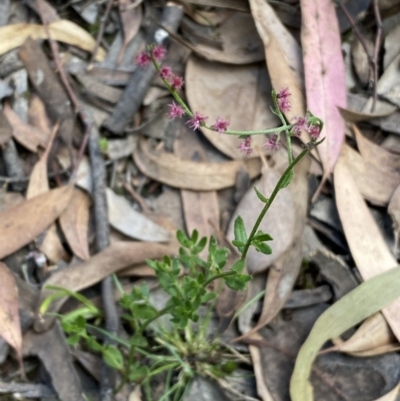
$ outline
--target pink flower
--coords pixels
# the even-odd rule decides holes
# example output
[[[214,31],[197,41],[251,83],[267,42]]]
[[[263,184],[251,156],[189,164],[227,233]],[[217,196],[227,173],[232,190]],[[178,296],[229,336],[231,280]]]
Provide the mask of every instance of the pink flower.
[[[309,133],[311,138],[313,141],[317,140],[320,134],[320,127],[315,125],[310,125],[310,127],[308,129],[308,133]]]
[[[217,118],[215,122],[212,126],[211,128],[218,132],[220,134],[225,132],[226,131],[229,124],[229,122],[228,121],[223,119],[224,118],[217,117]]]
[[[146,67],[151,61],[151,58],[147,51],[142,51],[136,58],[136,63],[142,67]]]
[[[291,108],[291,104],[288,98],[291,96],[291,93],[290,93],[288,88],[286,87],[287,88],[283,88],[277,95],[278,104],[279,108],[282,112],[289,112]]]
[[[160,45],[156,45],[152,50],[152,57],[158,62],[162,61],[166,56],[167,51],[166,48]]]
[[[178,117],[179,118],[181,118],[185,113],[184,109],[180,106],[176,104],[174,103],[176,102],[173,102],[167,106],[171,108],[170,109],[168,113],[167,112],[168,117],[172,120]]]
[[[174,90],[178,90],[181,89],[184,83],[184,81],[182,77],[178,76],[172,74],[170,77],[169,81],[171,85],[171,86]]]
[[[165,66],[161,67],[159,74],[162,79],[166,79],[166,80],[170,78],[172,74],[172,69],[168,66]]]
[[[191,128],[194,130],[196,130],[200,128],[203,124],[207,117],[204,116],[197,112],[195,112],[194,116],[185,123],[189,125],[190,129]]]
[[[308,130],[307,119],[303,117],[295,117],[295,123],[292,128],[291,130],[294,136],[300,137],[301,133]]]
[[[247,136],[240,144],[238,148],[240,150],[247,156],[251,154],[252,153],[251,142],[252,139],[251,136]]]
[[[264,146],[266,149],[275,151],[279,150],[280,146],[279,142],[278,141],[278,137],[277,135],[273,135],[269,138],[268,138],[264,145]]]

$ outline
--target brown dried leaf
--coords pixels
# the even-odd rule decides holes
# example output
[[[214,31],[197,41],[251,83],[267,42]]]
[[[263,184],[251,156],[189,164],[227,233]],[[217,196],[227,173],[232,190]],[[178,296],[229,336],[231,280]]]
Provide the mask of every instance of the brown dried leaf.
[[[240,168],[245,168],[252,179],[261,173],[261,163],[258,158],[248,159],[241,161],[235,161],[216,163],[193,162],[180,159],[173,155],[162,150],[151,150],[148,142],[142,140],[134,153],[134,161],[142,173],[155,180],[182,189],[201,190],[205,191],[210,190],[217,190],[233,186],[235,186],[236,176]]]
[[[8,120],[5,115],[3,110],[0,110],[0,145],[1,147],[5,145],[9,140],[12,136],[12,128]]]
[[[134,209],[127,199],[122,196],[117,195],[108,187],[106,191],[108,211],[108,216],[110,224],[116,229],[128,236],[132,238],[144,241],[161,242],[167,242],[170,238],[169,232],[145,216]]]
[[[388,248],[376,223],[357,188],[351,173],[353,166],[347,164],[346,158],[342,155],[339,159],[334,171],[334,183],[337,207],[347,241],[351,251],[352,256],[359,271],[365,281],[377,275],[393,268],[397,266],[397,262]],[[396,337],[400,339],[400,299],[397,299],[382,310],[385,317]]]
[[[9,105],[9,104],[5,102],[3,110],[4,114],[6,117],[12,128],[12,132],[13,136],[19,143],[32,152],[36,153],[39,146],[45,148],[47,143],[49,139],[49,135],[34,127],[24,122],[14,111]]]
[[[49,138],[52,130],[52,125],[47,113],[45,105],[41,98],[35,94],[32,94],[29,100],[28,119],[29,124],[30,124],[38,129],[42,132],[47,134]]]
[[[220,221],[220,214],[217,193],[214,191],[199,191],[181,190],[182,202],[186,228],[189,235],[196,229],[199,233],[201,237],[206,236],[208,239],[211,235],[215,235],[215,230],[218,230]],[[204,150],[195,133],[180,123],[178,130],[179,130],[179,138],[175,143],[175,153],[183,160],[189,160],[201,162],[207,162],[207,158]]]
[[[74,189],[71,201],[64,212],[60,217],[60,225],[67,241],[73,253],[82,260],[88,260],[90,257],[89,251],[88,236],[89,212],[91,201],[89,196],[84,192],[78,189]]]
[[[400,182],[400,177],[398,173],[394,172],[385,171],[381,168],[376,166],[373,162],[373,158],[365,159],[351,147],[345,144],[342,150],[343,157],[346,159],[346,164],[350,167],[350,172],[355,182],[358,189],[366,200],[377,205],[387,205],[392,195]]]
[[[93,285],[109,275],[131,265],[141,263],[148,259],[157,259],[167,255],[172,254],[170,248],[162,245],[148,242],[130,242],[126,241],[113,244],[87,261],[64,270],[55,272],[44,284],[56,285],[72,291],[76,292]],[[36,330],[40,332],[48,329],[54,320],[54,316],[42,316],[39,314],[36,318],[34,326]],[[52,302],[49,308],[48,312],[57,312],[68,298],[64,297]],[[41,292],[40,299],[38,305],[39,307],[46,297],[55,291],[43,288]]]
[[[298,44],[276,15],[274,10],[267,2],[260,0],[250,0],[251,10],[253,16],[255,20],[258,31],[264,43],[267,66],[273,87],[278,91],[286,87],[290,88],[292,109],[286,115],[289,121],[296,116],[305,116],[305,107],[303,73],[303,69],[301,49]]]
[[[22,334],[20,324],[18,297],[18,290],[13,275],[7,266],[0,262],[0,280],[1,284],[0,299],[0,336],[15,349],[17,353],[22,374],[23,373],[22,350]]]
[[[366,351],[373,351],[374,349],[389,345],[393,345],[396,340],[389,326],[381,313],[376,313],[365,320],[352,337],[346,341],[340,341],[337,345],[334,340],[335,345],[334,350],[349,353],[356,353]]]
[[[262,61],[265,57],[263,50],[263,45],[258,34],[252,17],[248,13],[236,12],[226,19],[219,27],[215,29],[215,35],[220,39],[222,46],[222,50],[217,48],[205,45],[200,43],[194,46],[189,46],[193,51],[211,61],[218,61],[223,63],[236,64],[247,64]]]
[[[0,258],[7,256],[32,241],[55,221],[65,209],[70,201],[73,191],[73,186],[70,185],[52,190],[42,195],[37,196],[18,205],[10,208],[0,213]]]
[[[124,35],[123,43],[119,54],[117,60],[117,65],[119,65],[121,61],[126,48],[129,43],[135,36],[139,30],[143,15],[142,14],[142,9],[140,5],[133,8],[131,6],[135,3],[131,0],[119,0],[118,3],[119,12]]]
[[[191,57],[188,61],[186,69],[186,94],[191,108],[207,116],[210,125],[218,117],[223,117],[230,122],[229,128],[235,130],[251,130],[271,128],[277,125],[277,120],[271,111],[272,102],[270,94],[272,89],[265,68],[259,65],[233,66],[211,63],[196,57]],[[213,145],[224,154],[234,159],[244,159],[245,155],[239,151],[238,147],[241,141],[237,136],[227,135],[220,135],[215,132],[202,128],[202,132]],[[258,135],[252,137],[252,145],[262,147],[265,141],[265,135]]]
[[[0,54],[4,54],[15,48],[21,46],[27,38],[31,37],[33,39],[47,39],[47,33],[43,25],[29,24],[24,23],[22,24],[12,24],[0,28],[0,35],[2,39],[0,46]],[[60,20],[50,24],[49,27],[50,34],[54,40],[60,41],[80,48],[89,52],[92,52],[95,46],[95,41],[90,34],[78,25],[68,20]],[[105,58],[105,49],[99,48],[96,54],[96,60],[101,61]]]

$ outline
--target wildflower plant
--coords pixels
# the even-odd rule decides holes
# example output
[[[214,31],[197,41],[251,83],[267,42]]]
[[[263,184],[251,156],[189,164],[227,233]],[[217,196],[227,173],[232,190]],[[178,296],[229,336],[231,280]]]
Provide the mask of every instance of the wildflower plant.
[[[121,374],[120,389],[127,382],[143,383],[148,401],[151,401],[150,381],[153,376],[163,373],[167,375],[166,393],[159,401],[170,399],[176,401],[182,399],[190,382],[197,373],[217,379],[231,373],[236,363],[234,357],[222,356],[224,348],[215,337],[211,342],[207,335],[211,312],[205,315],[201,313],[202,307],[213,305],[217,296],[217,282],[225,284],[234,291],[244,290],[252,277],[246,273],[246,257],[250,248],[267,255],[272,253],[271,236],[259,229],[261,222],[279,191],[288,186],[292,178],[295,165],[315,146],[323,126],[322,121],[307,110],[306,116],[296,118],[289,123],[283,115],[291,109],[289,88],[284,88],[277,92],[272,90],[273,110],[283,124],[277,128],[252,131],[237,131],[229,129],[229,122],[221,116],[209,125],[207,116],[198,111],[192,111],[179,94],[184,82],[183,78],[175,75],[169,66],[161,65],[166,56],[166,51],[161,45],[151,45],[135,59],[142,68],[150,68],[152,64],[174,99],[169,105],[167,115],[169,119],[185,118],[188,126],[194,130],[205,128],[212,130],[221,135],[235,135],[242,139],[239,149],[249,156],[252,152],[251,140],[254,135],[268,135],[265,145],[266,149],[277,150],[281,146],[280,135],[285,134],[289,165],[268,198],[255,187],[256,195],[264,206],[250,233],[246,230],[243,219],[239,216],[235,220],[233,245],[238,251],[238,258],[231,266],[227,266],[228,248],[219,247],[215,237],[201,238],[196,230],[189,236],[178,230],[177,236],[180,246],[178,255],[174,257],[165,256],[162,261],[148,260],[148,265],[154,269],[160,286],[170,298],[161,310],[157,310],[150,301],[150,292],[146,285],[136,286],[127,294],[116,279],[116,283],[121,295],[119,303],[124,312],[122,316],[130,336],[128,340],[114,336],[100,328],[103,313],[81,294],[71,293],[60,287],[51,287],[58,292],[46,298],[41,307],[41,313],[45,313],[49,305],[55,298],[67,295],[75,297],[83,304],[82,308],[60,317],[63,329],[68,335],[68,342],[73,345],[79,343],[93,351],[101,353],[105,362]],[[311,141],[297,157],[292,156],[291,137],[299,137],[305,130],[310,134]],[[170,315],[171,331],[154,325],[154,321],[165,315]],[[103,345],[99,338],[105,335],[115,340],[115,345]],[[204,260],[200,255],[207,246],[208,256]]]

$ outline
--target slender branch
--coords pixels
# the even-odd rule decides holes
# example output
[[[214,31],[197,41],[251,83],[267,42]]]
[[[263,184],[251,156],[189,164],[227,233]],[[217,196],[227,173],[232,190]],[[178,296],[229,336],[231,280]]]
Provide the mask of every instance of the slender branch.
[[[96,57],[100,44],[104,34],[105,26],[108,20],[111,9],[113,4],[113,0],[108,0],[107,6],[103,16],[100,19],[100,25],[96,40],[95,46],[92,53],[89,64],[88,65],[87,70],[90,70]]]
[[[373,93],[373,101],[371,107],[371,113],[375,110],[377,98],[377,84],[378,68],[377,61],[381,39],[381,35],[382,25],[380,15],[379,13],[378,0],[374,0],[374,9],[375,15],[377,22],[377,35],[375,43],[375,47],[373,56],[371,56],[368,50],[366,42],[360,31],[357,26],[353,18],[344,5],[341,0],[338,0],[337,3],[342,10],[349,22],[365,52],[367,56],[368,62],[371,70]]]

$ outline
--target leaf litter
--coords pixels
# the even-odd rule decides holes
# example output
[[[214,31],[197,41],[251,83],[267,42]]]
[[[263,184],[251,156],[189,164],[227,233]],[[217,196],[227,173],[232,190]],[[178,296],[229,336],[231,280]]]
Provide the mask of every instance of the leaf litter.
[[[240,320],[248,335],[231,344],[250,351],[260,400],[292,400],[313,400],[308,377],[309,371],[316,399],[337,400],[394,400],[398,396],[400,377],[386,368],[398,364],[399,338],[399,300],[397,263],[399,228],[399,125],[398,66],[400,48],[395,40],[398,27],[388,15],[383,1],[379,6],[384,29],[379,43],[373,30],[358,35],[341,8],[328,1],[302,0],[283,5],[256,0],[209,1],[183,3],[183,16],[167,61],[185,78],[184,94],[192,108],[207,116],[210,124],[218,117],[229,119],[231,129],[275,128],[279,122],[271,110],[270,91],[289,88],[292,108],[285,114],[289,123],[309,110],[323,119],[325,140],[310,159],[297,167],[293,183],[279,194],[261,228],[272,235],[272,254],[249,253],[246,270],[257,277],[257,284],[249,293],[222,291],[215,305],[220,327],[232,338],[238,337],[236,311],[247,306],[248,314]],[[36,355],[48,371],[58,398],[72,401],[82,397],[81,374],[75,367],[55,317],[41,314],[40,305],[51,292],[45,284],[59,285],[71,291],[87,291],[100,295],[96,284],[117,271],[123,286],[136,285],[151,273],[144,260],[176,254],[175,228],[185,228],[188,233],[198,228],[200,235],[215,235],[223,246],[225,234],[231,240],[233,219],[240,214],[250,229],[261,206],[252,186],[268,197],[282,170],[284,152],[262,151],[266,138],[260,135],[253,140],[255,153],[244,158],[238,138],[201,129],[195,133],[174,122],[166,123],[165,106],[170,100],[158,77],[146,84],[144,102],[128,116],[126,130],[116,139],[102,124],[131,86],[135,89],[136,57],[144,43],[145,27],[156,27],[148,2],[121,0],[111,4],[111,16],[104,18],[108,2],[87,4],[82,1],[60,6],[59,2],[42,0],[26,3],[10,2],[16,10],[0,28],[2,34],[0,76],[7,88],[0,117],[1,169],[0,222],[1,294],[12,297],[5,304],[1,336],[17,350],[17,356]],[[107,172],[102,190],[107,193],[108,212],[101,219],[113,228],[111,245],[97,254],[94,209],[99,197],[92,185],[99,170],[90,166],[93,159],[100,160]],[[337,224],[319,213],[310,213],[310,197],[317,189],[341,217]],[[346,4],[358,24],[376,28],[374,4]],[[100,152],[97,156],[83,150],[92,123],[100,132]],[[341,48],[349,49],[346,62],[356,72],[348,94],[345,88],[344,62]],[[59,313],[68,298],[62,297],[50,305],[48,312]],[[79,124],[75,113],[90,110],[94,117]],[[59,61],[55,58],[49,36],[58,43]],[[262,169],[259,154],[266,153],[268,168]],[[370,50],[371,63],[363,48],[363,37]],[[51,131],[57,123],[61,125],[52,142]],[[6,367],[6,378],[14,377],[13,367]],[[7,61],[13,50],[18,63]],[[27,286],[37,295],[27,298]],[[373,59],[379,67],[374,77]],[[15,357],[2,351],[7,361]],[[378,225],[371,215],[381,216]],[[146,399],[137,389],[135,397]],[[313,359],[325,345],[314,365]],[[302,13],[302,27],[296,16]],[[303,144],[310,139],[302,133]],[[63,65],[69,76],[63,78]],[[27,332],[21,344],[21,332]]]

